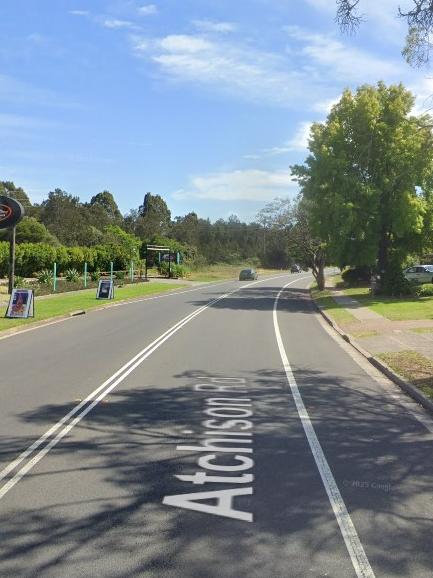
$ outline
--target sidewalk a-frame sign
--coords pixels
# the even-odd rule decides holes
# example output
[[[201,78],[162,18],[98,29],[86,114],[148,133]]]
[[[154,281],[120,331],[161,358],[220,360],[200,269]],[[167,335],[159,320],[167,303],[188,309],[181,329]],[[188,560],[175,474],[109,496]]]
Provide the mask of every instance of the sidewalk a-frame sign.
[[[29,289],[22,289],[14,288],[11,295],[5,317],[10,318],[24,318],[34,317],[34,297],[33,290]]]

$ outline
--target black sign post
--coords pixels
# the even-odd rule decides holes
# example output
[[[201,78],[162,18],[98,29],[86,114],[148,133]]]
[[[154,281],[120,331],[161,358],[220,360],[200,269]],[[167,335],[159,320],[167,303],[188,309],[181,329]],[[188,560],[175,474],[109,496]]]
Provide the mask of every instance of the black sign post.
[[[0,196],[0,229],[6,228],[10,228],[10,256],[9,279],[8,291],[11,296],[14,287],[15,267],[15,248],[16,226],[24,215],[24,208],[17,200],[4,196]]]

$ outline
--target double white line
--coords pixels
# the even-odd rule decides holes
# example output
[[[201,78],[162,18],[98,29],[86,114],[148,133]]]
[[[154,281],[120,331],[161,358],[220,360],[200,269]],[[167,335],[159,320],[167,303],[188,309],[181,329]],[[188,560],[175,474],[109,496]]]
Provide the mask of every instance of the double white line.
[[[156,350],[187,324],[210,307],[241,289],[281,277],[277,276],[247,284],[212,300],[208,303],[182,319],[138,353],[95,390],[93,391],[67,414],[3,469],[0,473],[0,482],[7,480],[0,487],[0,499],[1,499],[79,423],[84,417]],[[29,458],[30,459],[16,471],[19,466]]]
[[[22,462],[28,458],[47,441],[49,442],[41,449],[5,483],[0,488],[0,500],[54,447],[98,404],[115,388],[124,380],[157,349],[188,323],[214,304],[230,295],[235,291],[223,295],[209,302],[181,320],[156,339],[131,359],[102,384],[84,399],[23,452],[19,456],[0,472],[0,482],[9,476]]]

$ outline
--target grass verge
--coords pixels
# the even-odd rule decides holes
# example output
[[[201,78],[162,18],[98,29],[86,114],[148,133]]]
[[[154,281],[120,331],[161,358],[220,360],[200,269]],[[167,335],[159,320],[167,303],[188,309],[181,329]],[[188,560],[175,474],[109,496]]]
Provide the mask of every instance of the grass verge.
[[[433,399],[433,362],[418,352],[409,350],[392,353],[384,353],[379,356],[385,363],[415,386],[430,399]]]
[[[398,298],[375,296],[370,296],[368,287],[345,288],[343,293],[360,302],[364,306],[368,307],[386,318],[394,321],[405,320],[428,319],[433,319],[433,297],[410,297]]]
[[[202,270],[189,272],[187,279],[192,281],[209,282],[228,279],[237,279],[241,270],[245,268],[251,268],[249,264],[243,265],[214,264],[216,265],[211,265]],[[278,274],[287,273],[287,270],[255,268],[259,276]]]
[[[87,310],[105,306],[108,301],[98,300],[95,297],[96,293],[94,289],[83,291],[56,295],[40,300],[36,297],[35,304],[35,317],[28,319],[5,319],[4,315],[6,311],[6,306],[0,307],[0,331],[48,319],[65,315],[77,310]],[[115,287],[115,298],[108,302],[109,303],[169,292],[186,286],[179,284],[172,285],[165,283],[138,283],[140,284],[129,285],[121,287]]]
[[[318,291],[317,285],[312,287],[311,292],[312,297],[321,308],[325,310],[327,314],[331,316],[334,321],[338,324],[352,323],[357,322],[357,319],[349,312],[336,303],[336,301],[332,298],[332,294],[329,290]]]

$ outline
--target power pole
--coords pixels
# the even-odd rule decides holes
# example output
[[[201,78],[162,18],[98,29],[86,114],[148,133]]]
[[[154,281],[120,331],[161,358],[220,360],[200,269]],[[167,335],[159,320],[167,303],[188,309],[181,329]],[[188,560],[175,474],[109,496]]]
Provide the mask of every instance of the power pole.
[[[16,234],[16,225],[12,226],[9,231],[10,247],[10,259],[9,276],[8,289],[8,293],[11,294],[13,290],[15,281],[15,256]]]

